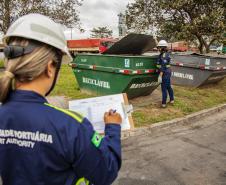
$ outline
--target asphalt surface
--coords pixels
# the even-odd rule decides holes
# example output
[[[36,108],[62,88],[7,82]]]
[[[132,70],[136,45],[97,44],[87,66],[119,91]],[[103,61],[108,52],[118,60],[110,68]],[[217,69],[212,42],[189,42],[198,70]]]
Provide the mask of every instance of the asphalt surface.
[[[4,56],[3,52],[0,52],[0,59],[3,59],[4,57]]]
[[[216,114],[194,123],[189,126],[184,126],[172,128],[163,133],[159,133],[156,135],[148,135],[137,138],[136,136],[123,141],[123,164],[117,179],[113,185],[226,185],[226,111]]]

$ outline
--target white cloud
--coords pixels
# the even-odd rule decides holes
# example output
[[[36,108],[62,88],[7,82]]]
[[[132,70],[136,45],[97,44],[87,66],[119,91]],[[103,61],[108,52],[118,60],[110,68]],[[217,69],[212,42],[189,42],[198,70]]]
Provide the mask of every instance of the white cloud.
[[[90,32],[94,27],[105,26],[113,30],[113,36],[116,37],[118,36],[118,15],[121,11],[122,13],[125,11],[126,7],[127,4],[134,1],[135,0],[84,0],[82,5],[79,9],[82,26],[86,31],[84,33],[80,33],[77,29],[73,29],[72,34],[72,38],[87,38],[90,36]],[[71,31],[70,29],[66,31],[65,30],[65,34],[68,39],[71,38]]]

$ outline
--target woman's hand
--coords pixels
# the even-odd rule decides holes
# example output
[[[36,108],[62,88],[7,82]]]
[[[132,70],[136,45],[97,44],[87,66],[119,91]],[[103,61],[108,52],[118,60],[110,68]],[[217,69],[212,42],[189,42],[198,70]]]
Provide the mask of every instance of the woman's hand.
[[[115,111],[111,110],[108,111],[110,112],[105,112],[104,116],[104,120],[105,124],[120,124],[122,123],[122,119],[120,114]]]

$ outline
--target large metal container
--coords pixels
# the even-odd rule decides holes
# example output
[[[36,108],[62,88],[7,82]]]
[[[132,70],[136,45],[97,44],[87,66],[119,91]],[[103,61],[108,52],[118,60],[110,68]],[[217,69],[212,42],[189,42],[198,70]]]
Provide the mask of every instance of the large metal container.
[[[129,99],[140,96],[148,95],[154,91],[159,85],[157,81],[158,75],[156,65],[156,56],[132,56],[110,55],[86,54],[78,54],[74,59],[71,65],[81,90],[87,93],[90,93],[96,95],[104,95],[122,93],[126,93]]]
[[[222,51],[225,55],[226,53],[226,45],[224,45]]]
[[[186,86],[197,87],[212,83],[216,83],[222,80],[226,75],[226,58],[208,56],[195,54],[187,55],[180,55],[176,54],[171,56],[172,58],[172,83],[176,85]]]

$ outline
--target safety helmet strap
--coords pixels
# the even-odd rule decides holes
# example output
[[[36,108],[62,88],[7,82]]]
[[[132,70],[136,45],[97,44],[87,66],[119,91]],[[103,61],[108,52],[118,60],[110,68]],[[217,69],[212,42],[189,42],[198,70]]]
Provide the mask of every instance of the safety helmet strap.
[[[49,90],[45,95],[46,96],[47,96],[51,93],[55,86],[58,76],[61,66],[62,62],[63,55],[62,52],[61,52],[58,50],[56,50],[56,54],[57,62],[56,60],[57,64],[56,69],[53,82],[50,89]]]

